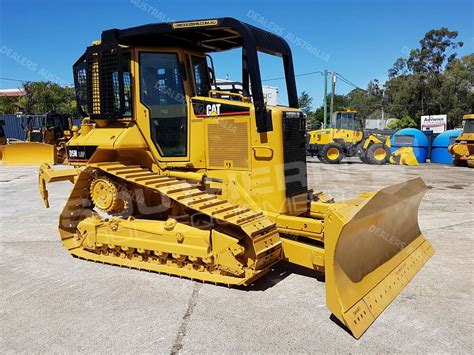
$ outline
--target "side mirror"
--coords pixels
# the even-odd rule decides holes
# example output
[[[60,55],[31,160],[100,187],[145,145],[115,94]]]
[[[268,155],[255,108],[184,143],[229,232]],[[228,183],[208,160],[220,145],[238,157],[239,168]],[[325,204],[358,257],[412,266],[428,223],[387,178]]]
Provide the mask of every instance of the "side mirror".
[[[209,71],[209,76],[211,81],[211,85],[216,85],[216,78],[215,73],[213,60],[211,56],[210,55],[206,55],[208,71]]]
[[[215,74],[212,68],[208,67],[208,71],[211,83],[214,85],[216,84],[215,75]]]

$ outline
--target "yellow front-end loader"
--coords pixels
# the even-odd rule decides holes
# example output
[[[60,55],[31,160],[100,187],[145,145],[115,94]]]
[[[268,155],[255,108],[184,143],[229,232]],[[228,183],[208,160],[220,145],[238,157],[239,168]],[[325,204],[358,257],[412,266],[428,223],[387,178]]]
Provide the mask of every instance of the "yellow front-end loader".
[[[63,244],[71,254],[83,259],[163,273],[222,285],[249,285],[264,275],[279,261],[285,260],[325,274],[327,307],[358,339],[402,290],[435,251],[421,233],[417,219],[419,204],[426,190],[425,184],[418,178],[373,192],[363,193],[353,199],[336,202],[325,194],[312,192],[307,185],[305,134],[305,117],[299,109],[291,51],[288,45],[282,38],[232,18],[212,19],[147,25],[121,30],[115,29],[104,31],[100,41],[89,47],[74,65],[74,76],[78,105],[85,119],[66,146],[70,169],[54,170],[45,163],[39,170],[40,193],[48,206],[47,182],[71,180],[74,185],[59,219],[59,230]],[[262,89],[258,51],[281,57],[285,74],[289,106],[266,106]],[[213,90],[215,76],[210,53],[242,48],[242,89],[239,93]]]
[[[368,131],[364,131],[362,120],[356,111],[348,110],[334,112],[331,117],[330,127],[322,129],[307,132],[308,138],[307,150],[310,156],[317,156],[321,162],[329,164],[339,164],[346,157],[351,157],[358,156],[363,163],[375,165],[382,165],[388,162],[390,154],[390,136],[378,133]]]

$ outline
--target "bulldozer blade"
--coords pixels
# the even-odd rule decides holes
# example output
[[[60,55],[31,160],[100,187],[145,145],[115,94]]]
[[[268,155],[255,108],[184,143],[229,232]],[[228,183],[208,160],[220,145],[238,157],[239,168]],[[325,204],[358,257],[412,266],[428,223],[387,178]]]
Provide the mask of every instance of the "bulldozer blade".
[[[2,148],[1,160],[3,164],[8,165],[37,165],[45,163],[52,164],[56,164],[57,160],[57,152],[55,146],[49,144],[33,142],[18,142],[5,145]]]
[[[361,197],[368,197],[357,205],[348,203],[345,207],[336,209],[328,215],[325,240],[326,303],[329,309],[351,331],[355,338],[359,338],[408,283],[434,253],[434,249],[421,233],[418,223],[418,211],[421,200],[427,189],[421,177],[381,189],[370,197],[366,194]]]

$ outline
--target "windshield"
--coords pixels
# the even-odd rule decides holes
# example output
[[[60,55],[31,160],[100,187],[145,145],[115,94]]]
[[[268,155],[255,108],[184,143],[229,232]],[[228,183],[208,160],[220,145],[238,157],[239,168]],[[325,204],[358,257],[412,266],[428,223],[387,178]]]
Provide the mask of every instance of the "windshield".
[[[361,129],[361,127],[360,120],[357,126],[355,127],[354,126],[354,121],[358,119],[357,115],[353,112],[334,112],[331,121],[331,128],[344,129],[350,129],[348,130],[357,129]]]
[[[466,133],[474,133],[474,120],[470,119],[471,120],[464,120],[464,127],[463,132]]]

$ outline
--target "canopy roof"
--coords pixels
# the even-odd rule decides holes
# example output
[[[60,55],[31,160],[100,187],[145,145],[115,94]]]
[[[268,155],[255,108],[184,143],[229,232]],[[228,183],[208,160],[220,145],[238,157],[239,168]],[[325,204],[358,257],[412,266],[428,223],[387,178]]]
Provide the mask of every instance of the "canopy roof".
[[[224,18],[196,20],[182,22],[150,24],[124,29],[115,29],[107,30],[102,33],[102,43],[117,42],[124,45],[141,46],[159,46],[182,47],[207,52],[218,52],[241,47],[247,42],[252,42],[257,50],[280,56],[285,55],[291,55],[290,48],[284,39],[279,36],[233,18],[226,17]]]
[[[122,118],[125,112],[124,85],[121,62],[123,58],[119,54],[122,50],[121,45],[136,47],[168,47],[190,49],[206,53],[223,51],[242,47],[242,89],[244,96],[252,96],[255,112],[257,129],[260,133],[273,130],[271,116],[267,110],[263,93],[259,62],[258,51],[281,57],[283,63],[289,106],[293,108],[298,108],[298,100],[291,51],[286,41],[281,37],[233,18],[226,17],[220,18],[168,23],[149,24],[125,29],[110,29],[102,32],[101,44],[90,46],[74,65],[76,93],[77,100],[90,107],[94,107],[92,84],[92,58],[100,58],[100,63],[99,69],[102,73],[100,103],[99,109],[105,112],[97,114],[97,118]],[[113,80],[115,72],[118,72],[119,102],[120,109],[117,108],[114,86],[118,84]],[[80,81],[79,75],[85,76]]]

